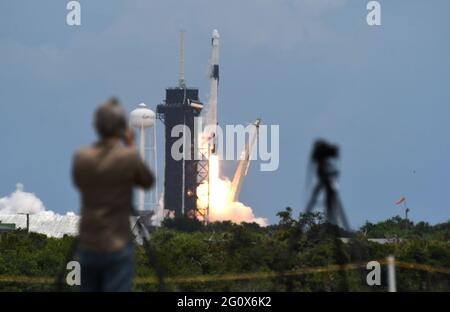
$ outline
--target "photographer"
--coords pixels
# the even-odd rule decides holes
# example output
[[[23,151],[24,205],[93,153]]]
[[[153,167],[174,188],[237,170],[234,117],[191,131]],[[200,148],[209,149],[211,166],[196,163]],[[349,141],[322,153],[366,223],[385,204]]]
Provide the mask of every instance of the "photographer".
[[[134,148],[134,138],[132,130],[128,128],[125,113],[116,99],[111,99],[98,108],[95,114],[95,127],[100,141],[90,146],[79,150],[74,157],[72,173],[74,182],[81,195],[81,215],[78,250],[81,268],[81,291],[131,291],[134,271],[134,247],[133,238],[130,226],[130,217],[133,211],[133,187],[150,188],[154,183],[154,177]]]

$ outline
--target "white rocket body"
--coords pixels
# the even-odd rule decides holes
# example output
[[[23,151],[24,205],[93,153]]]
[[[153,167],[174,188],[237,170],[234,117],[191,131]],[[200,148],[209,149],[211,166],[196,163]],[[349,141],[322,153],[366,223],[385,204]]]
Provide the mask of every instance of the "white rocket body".
[[[219,82],[219,42],[220,36],[218,31],[214,30],[212,34],[211,42],[212,48],[212,53],[210,65],[210,73],[209,77],[210,81],[210,95],[207,113],[206,114],[206,125],[209,129],[208,134],[209,137],[212,141],[211,147],[211,151],[213,154],[217,153],[216,146],[217,148],[217,130],[216,130],[218,122],[217,113],[218,94]]]

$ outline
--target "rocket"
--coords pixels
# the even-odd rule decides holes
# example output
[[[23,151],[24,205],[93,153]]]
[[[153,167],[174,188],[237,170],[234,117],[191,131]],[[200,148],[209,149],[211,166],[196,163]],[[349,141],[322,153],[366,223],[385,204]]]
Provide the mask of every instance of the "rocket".
[[[207,115],[206,120],[207,125],[212,129],[210,136],[212,138],[212,142],[211,153],[214,154],[218,151],[216,149],[217,145],[216,128],[218,124],[217,113],[218,94],[219,80],[219,40],[220,38],[219,33],[216,29],[213,30],[211,39],[212,53],[210,64],[209,74],[210,86],[210,96]]]
[[[219,32],[215,29],[212,34],[211,43],[212,47],[211,68],[210,77],[218,86],[219,78],[219,41],[220,37]]]

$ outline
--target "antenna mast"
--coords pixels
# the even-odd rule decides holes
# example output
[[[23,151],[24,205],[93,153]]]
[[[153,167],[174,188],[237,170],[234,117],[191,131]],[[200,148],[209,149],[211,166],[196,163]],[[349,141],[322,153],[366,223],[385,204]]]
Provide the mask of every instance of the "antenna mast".
[[[179,82],[179,87],[182,88],[186,88],[185,73],[185,31],[180,31],[180,70],[179,75],[180,73]]]

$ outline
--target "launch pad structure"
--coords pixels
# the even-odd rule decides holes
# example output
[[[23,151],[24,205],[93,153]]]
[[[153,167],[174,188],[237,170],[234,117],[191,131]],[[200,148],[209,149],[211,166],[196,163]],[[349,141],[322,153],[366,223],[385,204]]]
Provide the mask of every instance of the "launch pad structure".
[[[184,216],[193,217],[197,215],[197,189],[198,185],[208,179],[208,168],[207,155],[201,157],[205,159],[197,160],[192,157],[188,159],[175,160],[171,154],[172,145],[180,138],[171,136],[173,128],[178,125],[185,125],[190,131],[191,138],[187,139],[186,142],[192,142],[190,147],[190,155],[194,156],[196,152],[195,145],[196,139],[194,140],[195,133],[194,128],[195,117],[199,116],[201,111],[201,107],[192,107],[191,102],[199,103],[198,89],[194,88],[180,87],[166,89],[166,97],[163,104],[157,105],[157,117],[165,124],[165,150],[164,209],[174,213],[174,217]],[[184,144],[181,149],[186,148]]]
[[[158,105],[156,110],[157,116],[165,125],[165,159],[164,182],[164,217],[181,217],[196,218],[206,223],[209,222],[209,212],[212,207],[211,200],[215,195],[210,188],[212,180],[219,179],[219,176],[210,177],[210,168],[212,156],[214,156],[214,162],[219,160],[218,153],[219,148],[217,130],[218,121],[217,114],[217,109],[219,82],[219,56],[220,36],[218,30],[213,30],[211,40],[212,53],[211,57],[209,78],[210,82],[210,91],[206,110],[199,99],[199,92],[197,88],[187,87],[185,79],[184,60],[184,32],[181,32],[180,41],[180,73],[178,87],[166,88],[166,94],[164,102]],[[259,117],[253,124],[254,128],[251,136],[245,144],[235,175],[232,182],[228,200],[232,202],[237,201],[243,180],[247,174],[251,161],[251,154],[258,138],[260,121]],[[197,139],[196,118],[201,115],[205,117],[205,128],[202,132],[201,144]],[[190,135],[190,139],[171,135],[174,127],[180,126],[191,130],[181,135]],[[172,150],[174,146],[180,139],[184,141],[178,152],[185,156],[190,155],[191,157],[175,159]],[[198,188],[202,183],[207,183],[207,195],[204,189],[201,190],[202,194],[198,194]],[[189,151],[182,150],[189,147]]]
[[[199,91],[197,88],[187,87],[184,75],[184,32],[181,32],[180,43],[180,73],[179,86],[172,88],[167,88],[165,99],[162,104],[157,105],[157,118],[161,120],[165,126],[165,160],[164,183],[164,210],[168,212],[166,216],[200,218],[207,222],[209,211],[209,207],[197,209],[197,187],[202,183],[208,180],[209,174],[209,166],[208,162],[209,156],[209,151],[198,150],[195,145],[197,141],[196,134],[194,130],[195,117],[198,117],[202,111],[203,105],[199,100]],[[181,138],[171,136],[173,128],[178,125],[183,125],[190,130],[190,138],[186,138],[185,144],[191,141],[190,152],[191,158],[176,160],[171,154],[171,150],[174,143]],[[201,159],[194,159],[197,152],[201,155]],[[184,154],[183,148],[187,145],[183,144],[180,152]]]

